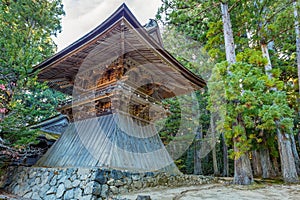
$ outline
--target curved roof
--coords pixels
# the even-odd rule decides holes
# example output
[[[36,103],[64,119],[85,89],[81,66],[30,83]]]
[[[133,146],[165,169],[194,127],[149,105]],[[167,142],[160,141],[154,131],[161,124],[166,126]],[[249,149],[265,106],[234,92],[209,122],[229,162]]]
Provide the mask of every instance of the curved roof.
[[[205,81],[191,72],[175,59],[172,55],[162,48],[161,43],[154,39],[138,21],[124,3],[107,19],[101,24],[93,30],[61,51],[51,57],[38,65],[34,69],[34,71],[39,70],[38,77],[39,81],[47,81],[50,87],[68,94],[72,94],[73,86],[75,77],[79,70],[82,64],[90,53],[96,48],[102,51],[103,60],[107,59],[105,55],[116,53],[123,54],[124,48],[127,53],[124,57],[128,57],[140,64],[150,63],[158,64],[162,70],[172,71],[172,73],[182,76],[190,82],[196,90],[205,86]],[[123,33],[125,38],[117,40],[112,36],[115,34],[122,34]]]

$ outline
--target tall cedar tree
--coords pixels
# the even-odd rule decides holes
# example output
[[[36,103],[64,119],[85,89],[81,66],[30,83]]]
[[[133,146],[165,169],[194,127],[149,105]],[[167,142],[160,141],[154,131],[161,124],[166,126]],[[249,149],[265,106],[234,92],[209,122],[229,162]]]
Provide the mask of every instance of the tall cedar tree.
[[[200,0],[196,1],[164,0],[162,6],[159,11],[165,14],[167,24],[175,25],[178,31],[180,31],[204,44],[211,56],[218,62],[225,60],[225,55],[229,63],[234,63],[233,55],[233,51],[225,48],[236,47],[236,52],[243,52],[249,47],[256,50],[262,49],[265,53],[269,53],[271,45],[275,46],[268,57],[264,54],[267,59],[266,66],[270,66],[271,61],[276,61],[276,67],[273,63],[273,69],[265,71],[269,74],[270,80],[265,81],[270,85],[276,86],[279,94],[283,90],[287,90],[286,103],[297,109],[297,104],[293,100],[295,96],[292,91],[295,87],[288,90],[287,80],[294,79],[294,75],[293,68],[288,66],[293,64],[293,57],[290,49],[295,49],[295,44],[292,48],[288,49],[291,43],[286,42],[291,38],[291,31],[294,25],[291,25],[291,12],[292,5],[287,1],[266,1],[262,0],[254,1],[235,1],[237,0],[229,1],[204,1]],[[270,148],[274,158],[276,158],[276,152],[280,152],[282,156],[281,164],[284,172],[288,170],[285,163],[290,163],[289,167],[293,167],[293,156],[285,156],[281,153],[283,149],[290,149],[289,144],[286,146],[279,136],[284,136],[285,139],[289,137],[286,133],[291,131],[284,129],[278,125],[286,120],[290,122],[291,114],[286,117],[282,112],[278,119],[274,117],[273,121],[276,126],[276,130],[273,125],[271,130],[257,131],[255,135],[264,135],[263,142],[266,138],[271,141],[249,145],[249,151],[251,146],[255,149],[261,147]],[[222,28],[222,25],[226,25],[224,22],[224,15],[216,8],[220,6],[228,10],[233,17],[231,18],[233,34],[235,45],[232,45],[233,42],[226,42],[226,36],[229,32]],[[289,174],[283,173],[284,179],[288,182],[296,182],[298,177],[289,178]],[[278,150],[275,149],[274,142],[278,137]],[[159,20],[164,15],[158,15]],[[243,83],[240,88],[243,92]],[[222,37],[225,33],[225,42],[223,37]],[[241,141],[238,137],[235,140]],[[278,78],[285,82],[280,82]],[[273,159],[275,164],[276,159]],[[278,81],[280,86],[278,87]]]

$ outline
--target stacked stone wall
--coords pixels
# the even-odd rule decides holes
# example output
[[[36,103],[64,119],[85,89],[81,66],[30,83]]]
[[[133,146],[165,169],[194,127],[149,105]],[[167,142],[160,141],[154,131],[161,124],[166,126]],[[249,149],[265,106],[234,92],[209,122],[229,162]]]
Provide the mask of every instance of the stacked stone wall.
[[[88,199],[107,199],[113,197],[118,197],[129,192],[140,190],[144,188],[162,186],[173,187],[204,184],[214,182],[217,180],[212,177],[199,176],[193,175],[169,175],[165,173],[157,172],[135,173],[129,171],[93,168],[48,168],[18,167],[15,171],[10,183],[5,189],[12,193],[30,199],[44,199],[48,200],[57,199]]]

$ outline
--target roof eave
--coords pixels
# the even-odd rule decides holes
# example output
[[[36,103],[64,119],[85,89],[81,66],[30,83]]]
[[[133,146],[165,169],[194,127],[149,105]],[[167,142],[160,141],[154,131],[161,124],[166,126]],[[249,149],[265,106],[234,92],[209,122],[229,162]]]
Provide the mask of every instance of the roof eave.
[[[43,62],[34,67],[33,72],[35,72],[38,70],[43,70],[55,63],[71,54],[94,39],[95,38],[101,33],[109,29],[110,27],[118,22],[124,18],[125,18],[130,21],[135,28],[142,28],[142,26],[130,11],[124,2],[113,14],[102,23],[90,32],[82,37],[81,38],[62,50],[54,55]]]
[[[139,32],[155,50],[165,57],[165,58],[178,67],[184,77],[188,79],[193,83],[198,86],[203,87],[206,85],[205,81],[194,74],[186,68],[179,62],[168,52],[159,46],[159,44],[150,38],[148,34],[142,25],[141,25],[128,8],[124,2],[113,14],[102,23],[90,32],[82,37],[78,40],[51,57],[38,65],[33,69],[33,73],[40,69],[42,71],[63,59],[74,53],[84,46],[91,42],[101,34],[120,21],[125,18],[130,24],[134,28],[140,30]]]

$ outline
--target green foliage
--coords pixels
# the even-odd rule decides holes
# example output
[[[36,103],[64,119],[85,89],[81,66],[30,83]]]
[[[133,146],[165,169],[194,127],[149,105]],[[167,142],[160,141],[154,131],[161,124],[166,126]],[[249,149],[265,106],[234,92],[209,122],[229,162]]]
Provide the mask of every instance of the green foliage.
[[[177,98],[170,98],[172,99],[168,99],[163,102],[165,106],[165,107],[169,107],[169,111],[171,115],[167,118],[164,124],[164,127],[159,133],[162,140],[165,145],[167,144],[175,137],[178,130],[180,126],[181,118],[181,113],[180,104]]]
[[[191,48],[183,43],[181,39],[175,40],[183,35],[193,41],[196,46],[201,46],[202,50],[208,52],[210,63],[220,63],[208,70],[212,76],[203,76],[208,83],[209,99],[207,107],[212,114],[217,116],[217,131],[222,132],[226,131],[227,142],[230,148],[235,141],[242,152],[263,147],[268,147],[273,157],[278,157],[275,132],[276,123],[286,132],[290,133],[294,126],[294,132],[299,133],[299,93],[296,60],[295,36],[293,10],[293,4],[289,1],[270,0],[251,1],[241,0],[243,1],[231,0],[227,1],[229,9],[234,38],[237,64],[230,66],[225,62],[225,56],[222,21],[222,17],[219,0],[199,0],[193,1],[171,0],[162,0],[162,5],[158,12],[157,18],[176,32],[169,35],[174,38],[172,42],[176,47],[172,52],[187,66],[192,62],[185,62],[192,60],[185,52],[191,52]],[[261,44],[267,45],[272,65],[272,79],[265,75],[264,69],[268,61],[262,57]],[[202,55],[194,51],[195,60]],[[192,64],[198,67],[197,71],[201,71],[202,65]],[[294,113],[298,113],[296,118]],[[233,148],[228,151],[233,152]],[[234,157],[234,152],[230,155]]]
[[[48,89],[46,85],[38,82],[36,73],[33,73],[33,67],[54,53],[56,47],[51,37],[56,35],[61,28],[60,23],[61,17],[64,13],[61,0],[48,1],[44,0],[29,0],[19,1],[7,0],[0,3],[0,46],[1,50],[0,55],[0,85],[2,85],[2,90],[0,90],[0,96],[2,100],[0,107],[5,110],[0,117],[0,136],[4,138],[10,145],[21,145],[27,143],[33,139],[36,135],[35,131],[29,130],[29,126],[39,121],[56,113],[54,107],[58,103],[53,98],[56,96],[63,98],[63,96]]]
[[[166,1],[163,1],[163,3],[157,14],[157,19],[169,25],[173,26],[177,33],[180,33],[184,35],[201,44],[211,57],[219,61],[225,58],[224,49],[224,41],[222,33],[222,25],[220,9],[220,2],[213,0],[205,1],[201,0],[193,1],[170,0]]]
[[[213,71],[220,74],[216,77],[221,77],[223,81],[215,82],[224,85],[226,106],[221,107],[226,110],[226,115],[224,123],[224,127],[218,127],[221,131],[225,131],[225,134],[228,144],[232,146],[234,141],[236,146],[241,150],[237,153],[243,153],[252,149],[253,145],[257,146],[267,139],[273,139],[271,143],[275,144],[276,121],[279,123],[281,128],[287,132],[293,127],[293,111],[288,104],[286,93],[281,86],[282,82],[274,75],[271,79],[265,74],[264,67],[265,60],[260,53],[249,49],[237,55],[237,63],[230,65],[226,62],[221,63],[216,65],[216,70]],[[218,84],[214,85],[211,85],[211,89],[218,88]],[[238,155],[232,155],[233,156],[240,156]]]

